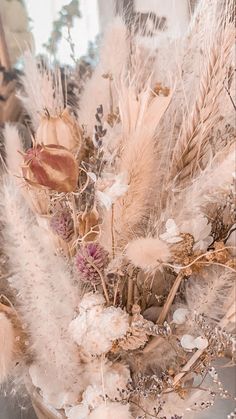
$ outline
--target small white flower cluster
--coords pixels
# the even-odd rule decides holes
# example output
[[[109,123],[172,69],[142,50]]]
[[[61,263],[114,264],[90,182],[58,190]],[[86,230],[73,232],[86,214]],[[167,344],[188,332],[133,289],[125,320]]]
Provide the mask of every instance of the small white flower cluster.
[[[79,309],[79,314],[71,323],[69,329],[74,341],[83,348],[86,353],[92,355],[101,355],[108,352],[111,348],[114,341],[122,337],[127,333],[129,325],[129,315],[121,309],[113,306],[105,307],[105,299],[101,294],[87,293],[80,302]]]
[[[177,243],[183,240],[182,239],[179,233],[187,233],[192,235],[194,239],[194,245],[193,250],[206,251],[208,247],[212,242],[212,237],[210,236],[211,230],[211,225],[203,214],[200,214],[194,219],[187,220],[177,225],[174,219],[168,219],[166,223],[166,231],[160,235],[160,238],[168,243]]]

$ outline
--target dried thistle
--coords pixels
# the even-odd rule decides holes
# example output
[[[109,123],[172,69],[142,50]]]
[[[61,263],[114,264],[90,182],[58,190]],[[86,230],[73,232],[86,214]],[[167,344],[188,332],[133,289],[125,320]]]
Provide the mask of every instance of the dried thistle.
[[[50,220],[50,226],[54,233],[55,233],[65,241],[69,241],[71,238],[74,232],[74,224],[71,212],[68,208],[64,208],[54,213]]]
[[[104,248],[103,248],[97,243],[87,243],[80,248],[75,257],[75,265],[80,276],[79,276],[82,281],[86,283],[90,283],[93,285],[97,285],[101,283],[101,274],[103,274],[105,268],[108,262],[108,255]]]

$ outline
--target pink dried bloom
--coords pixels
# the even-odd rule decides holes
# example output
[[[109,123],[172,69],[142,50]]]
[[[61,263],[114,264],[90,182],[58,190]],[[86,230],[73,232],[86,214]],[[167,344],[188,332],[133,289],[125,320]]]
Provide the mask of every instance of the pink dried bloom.
[[[69,241],[74,231],[74,225],[72,217],[70,212],[69,209],[65,208],[63,209],[58,211],[54,214],[53,215],[50,221],[50,226],[54,233],[56,234],[64,240]]]
[[[108,262],[108,254],[102,246],[97,243],[88,243],[80,248],[75,258],[75,264],[77,269],[80,274],[80,277],[83,282],[90,282],[95,285],[98,285],[101,281],[99,272],[103,273],[104,269]]]

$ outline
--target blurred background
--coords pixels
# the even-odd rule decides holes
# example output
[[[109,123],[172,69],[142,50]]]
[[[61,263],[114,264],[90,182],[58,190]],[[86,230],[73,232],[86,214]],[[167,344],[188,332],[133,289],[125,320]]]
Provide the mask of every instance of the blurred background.
[[[43,0],[0,0],[0,126],[7,120],[20,121],[21,109],[14,93],[17,89],[18,77],[23,67],[22,56],[25,50],[30,49],[37,55],[48,59],[59,64],[63,68],[69,68],[85,64],[87,69],[93,68],[97,60],[97,51],[101,35],[109,23],[116,14],[121,13],[136,20],[139,25],[145,24],[146,31],[143,37],[143,42],[149,42],[154,39],[157,44],[164,37],[175,39],[184,35],[188,27],[191,14],[196,6],[197,0]],[[0,419],[36,419],[35,415],[26,394],[16,393],[14,387],[8,391],[2,390],[0,394]],[[220,419],[227,418],[236,405],[233,401],[218,401],[212,409],[196,416],[200,419]],[[236,377],[232,368],[219,370],[226,389],[235,394],[236,382]]]

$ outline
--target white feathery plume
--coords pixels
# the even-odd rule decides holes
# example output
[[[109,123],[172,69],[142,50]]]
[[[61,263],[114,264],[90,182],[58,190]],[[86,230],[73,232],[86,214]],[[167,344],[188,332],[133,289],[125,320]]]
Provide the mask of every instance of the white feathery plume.
[[[13,327],[11,322],[4,313],[1,312],[0,315],[0,385],[4,381],[11,372],[14,349],[15,337]]]
[[[227,310],[229,304],[232,300],[232,295],[235,291],[235,273],[229,269],[215,266],[208,267],[210,268],[205,269],[203,273],[193,277],[188,280],[186,290],[186,299],[188,307],[194,318],[194,313],[202,314],[215,321],[220,321],[224,316]]]
[[[45,376],[45,384],[53,389],[52,379],[58,383],[57,391],[64,389],[69,390],[78,385],[78,355],[77,350],[68,333],[68,327],[72,319],[77,302],[77,289],[72,285],[70,276],[62,259],[54,254],[54,247],[45,231],[41,231],[40,227],[36,225],[35,219],[26,206],[21,194],[9,176],[6,176],[3,181],[1,204],[1,217],[4,224],[3,234],[5,251],[8,255],[11,268],[15,273],[10,277],[9,282],[12,288],[16,290],[20,304],[19,313],[26,326],[32,341],[32,347],[30,348],[41,371]]]
[[[106,115],[110,112],[111,100],[111,95],[112,93],[114,103],[113,104],[115,110],[116,102],[116,93],[113,87],[120,77],[127,63],[129,48],[129,42],[127,38],[127,29],[125,24],[121,18],[117,17],[107,29],[104,36],[100,51],[100,58],[99,63],[90,80],[86,84],[85,88],[81,96],[80,102],[79,119],[80,124],[86,125],[87,132],[91,137],[96,121],[95,116],[96,110],[99,105],[103,105],[104,115]],[[112,82],[102,76],[106,74],[110,74],[113,80]],[[114,46],[116,51],[114,54]],[[111,85],[111,91],[110,91],[110,83]]]
[[[59,115],[62,111],[64,107],[64,101],[59,68],[55,71],[47,69],[46,64],[38,63],[35,57],[30,52],[24,53],[24,74],[21,78],[25,92],[24,94],[18,94],[26,110],[30,115],[33,127],[36,131],[40,121],[40,116],[47,110],[51,116]]]
[[[205,206],[210,202],[222,202],[223,196],[223,192],[227,192],[233,183],[233,175],[235,171],[236,158],[235,151],[235,143],[228,148],[218,153],[216,157],[212,162],[193,183],[190,187],[182,192],[179,197],[178,204],[174,210],[176,214],[180,214],[180,205],[183,218],[185,213],[193,214],[199,211],[199,208]]]

